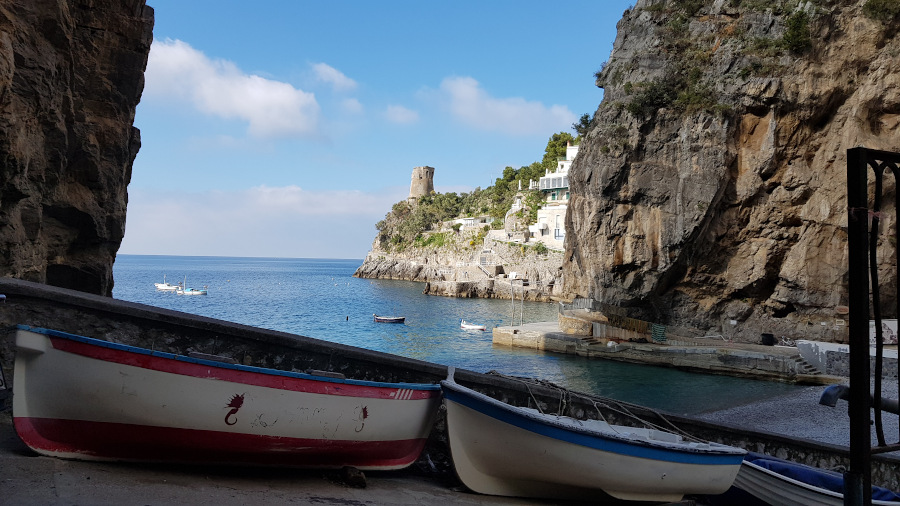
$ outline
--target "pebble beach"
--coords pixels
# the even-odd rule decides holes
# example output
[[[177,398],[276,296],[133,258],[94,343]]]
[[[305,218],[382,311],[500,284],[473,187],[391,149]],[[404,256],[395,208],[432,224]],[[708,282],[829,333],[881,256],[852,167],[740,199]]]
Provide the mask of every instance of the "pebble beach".
[[[819,399],[826,386],[809,386],[787,394],[726,409],[698,414],[696,418],[714,423],[725,424],[746,429],[763,431],[835,445],[849,446],[849,420],[846,401],[840,400],[834,408],[819,404]],[[883,425],[886,441],[890,444],[900,440],[900,416],[883,412]],[[882,387],[884,397],[897,398],[898,385],[896,380],[886,380]],[[876,441],[874,424],[872,429],[873,445]],[[899,451],[891,455],[900,455]]]

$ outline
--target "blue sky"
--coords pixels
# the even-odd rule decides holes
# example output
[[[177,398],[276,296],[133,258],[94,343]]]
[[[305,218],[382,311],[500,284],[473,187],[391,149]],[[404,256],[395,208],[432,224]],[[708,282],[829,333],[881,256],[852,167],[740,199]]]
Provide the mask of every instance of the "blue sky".
[[[584,113],[593,113],[603,97],[592,76],[610,55],[617,22],[632,1],[577,0],[556,4],[526,0],[470,1],[262,1],[257,2],[148,0],[157,17],[144,90],[134,124],[141,130],[142,146],[134,164],[125,237],[119,253],[146,254],[334,258],[364,258],[375,236],[375,223],[408,194],[412,168],[423,165],[435,167],[436,190],[463,192],[492,184],[506,166],[520,167],[541,159],[549,136],[567,130]]]

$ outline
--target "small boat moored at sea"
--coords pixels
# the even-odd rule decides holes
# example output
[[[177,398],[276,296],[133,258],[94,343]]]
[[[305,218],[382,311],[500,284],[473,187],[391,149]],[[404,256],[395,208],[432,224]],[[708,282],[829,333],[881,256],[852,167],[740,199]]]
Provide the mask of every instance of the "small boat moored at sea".
[[[807,505],[840,506],[844,505],[843,486],[843,477],[840,473],[811,467],[762,454],[750,453],[745,457],[733,487],[743,490],[758,500],[760,505],[784,506]],[[872,487],[872,505],[900,505],[900,495],[884,488]]]
[[[46,329],[23,326],[17,327],[13,395],[13,426],[24,443],[40,455],[88,460],[265,465],[325,468],[351,466],[365,470],[387,470],[404,468],[416,460],[424,447],[440,404],[440,388],[437,384],[385,383],[332,377],[326,373],[311,374],[276,370],[149,350]]]
[[[202,289],[194,288],[187,288],[186,281],[186,276],[184,282],[180,284],[180,285],[176,291],[176,294],[181,295],[208,295],[208,286],[204,286]]]
[[[405,317],[397,316],[378,316],[377,314],[373,314],[374,322],[383,323],[405,323]]]
[[[467,330],[475,330],[486,331],[486,325],[480,325],[468,322],[461,320],[460,323],[461,328]]]
[[[180,287],[176,290],[176,294],[181,295],[208,295],[208,286],[205,286],[201,289],[193,288],[189,288],[183,289]]]
[[[478,493],[504,496],[598,501],[607,496],[623,500],[671,502],[679,501],[687,494],[721,494],[731,487],[746,451],[712,442],[688,441],[679,435],[661,430],[614,425],[598,420],[583,420],[541,413],[535,409],[512,406],[457,384],[451,368],[447,380],[441,382],[447,414],[447,429],[452,460],[458,476],[465,486]]]
[[[164,273],[164,279],[163,283],[154,283],[156,289],[162,291],[175,291],[181,287],[181,285],[174,285],[170,284],[166,281],[166,277]]]

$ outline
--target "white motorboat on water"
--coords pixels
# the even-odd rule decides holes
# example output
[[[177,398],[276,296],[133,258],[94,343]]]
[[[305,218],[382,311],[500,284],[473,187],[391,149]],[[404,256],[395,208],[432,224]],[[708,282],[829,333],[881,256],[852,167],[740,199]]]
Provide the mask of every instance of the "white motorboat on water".
[[[166,277],[164,274],[164,281],[161,283],[154,283],[156,289],[162,291],[175,291],[182,287],[179,285],[174,285],[170,284],[166,281]]]
[[[474,330],[485,331],[487,326],[473,323],[464,320],[460,320],[460,328],[467,330]]]
[[[453,464],[462,483],[474,492],[504,496],[597,501],[605,497],[625,500],[671,502],[679,501],[687,494],[721,494],[732,486],[746,451],[712,442],[688,441],[680,435],[660,430],[613,425],[599,420],[582,420],[542,413],[535,409],[513,406],[455,383],[452,367],[447,380],[441,382],[447,414],[447,431]]]
[[[435,384],[391,383],[330,377],[327,372],[305,373],[246,366],[219,356],[216,360],[176,355],[46,329],[17,326],[13,394],[13,420],[15,429],[24,443],[41,455],[73,459],[187,463],[246,464],[333,468],[348,466],[372,470],[401,469],[415,462],[424,447],[440,404],[440,387]]]

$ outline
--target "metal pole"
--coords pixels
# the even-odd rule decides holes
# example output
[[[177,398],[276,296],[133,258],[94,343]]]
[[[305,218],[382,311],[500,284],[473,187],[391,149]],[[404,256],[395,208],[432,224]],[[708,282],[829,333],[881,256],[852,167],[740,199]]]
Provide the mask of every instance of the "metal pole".
[[[848,401],[848,412],[850,419],[850,470],[844,473],[844,506],[861,506],[871,504],[871,466],[870,457],[871,443],[870,412],[871,402],[869,390],[870,375],[868,323],[870,310],[869,303],[868,241],[867,157],[864,148],[852,148],[847,151],[848,214],[849,302],[850,395]]]
[[[516,325],[515,320],[515,303],[513,279],[510,279],[511,297],[511,325],[514,326]]]

